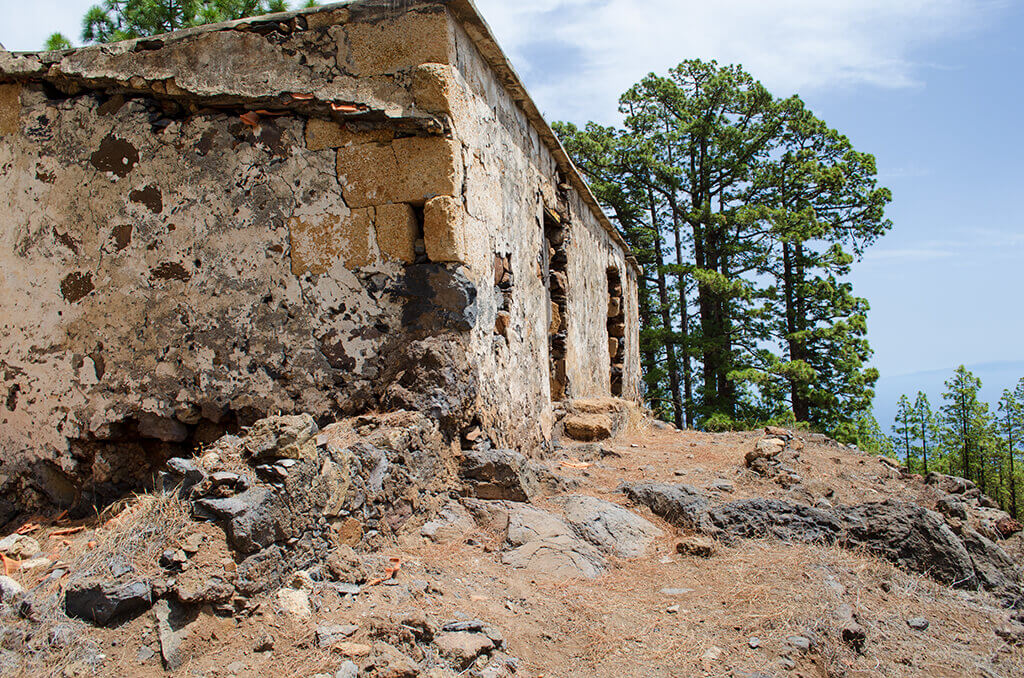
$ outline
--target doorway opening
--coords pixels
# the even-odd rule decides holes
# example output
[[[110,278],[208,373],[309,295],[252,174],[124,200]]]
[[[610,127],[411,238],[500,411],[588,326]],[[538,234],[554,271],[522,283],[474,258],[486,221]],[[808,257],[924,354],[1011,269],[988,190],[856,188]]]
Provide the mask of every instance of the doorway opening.
[[[566,366],[567,322],[567,298],[568,290],[566,246],[568,239],[567,225],[558,215],[550,210],[544,209],[544,232],[542,257],[545,286],[547,290],[549,303],[548,326],[550,367],[549,372],[551,400],[556,401],[564,399],[569,387]]]
[[[610,392],[613,397],[621,397],[623,390],[623,370],[625,350],[625,319],[622,282],[619,270],[611,266],[607,271],[608,297],[607,323],[608,341],[608,348],[610,360]]]

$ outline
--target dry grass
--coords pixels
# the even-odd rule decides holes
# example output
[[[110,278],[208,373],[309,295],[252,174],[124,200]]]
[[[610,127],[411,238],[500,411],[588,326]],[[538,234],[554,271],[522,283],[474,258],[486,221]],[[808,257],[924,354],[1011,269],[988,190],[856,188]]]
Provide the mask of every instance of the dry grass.
[[[100,515],[106,519],[95,534],[96,547],[86,550],[76,559],[70,563],[70,574],[72,582],[81,577],[110,577],[112,565],[129,565],[138,576],[145,576],[156,571],[159,556],[186,528],[190,521],[185,504],[176,493],[136,495],[120,509]]]
[[[136,495],[116,503],[86,524],[86,529],[75,534],[73,538],[61,539],[71,557],[55,562],[54,569],[65,570],[67,575],[52,581],[21,581],[22,585],[32,590],[32,613],[28,619],[12,620],[12,633],[5,638],[7,646],[22,658],[23,664],[10,674],[18,676],[55,676],[91,674],[95,671],[90,659],[99,651],[96,642],[85,633],[87,625],[64,614],[64,594],[68,585],[96,577],[108,580],[113,578],[111,568],[125,565],[132,568],[132,576],[146,578],[157,571],[159,554],[181,534],[189,522],[185,506],[176,493],[156,495]],[[63,643],[53,644],[50,639],[58,636],[64,639]],[[49,536],[44,533],[38,538],[45,543]]]
[[[627,409],[627,422],[624,430],[624,434],[632,437],[643,437],[649,434],[654,425],[654,414],[649,410],[632,403],[630,403]]]

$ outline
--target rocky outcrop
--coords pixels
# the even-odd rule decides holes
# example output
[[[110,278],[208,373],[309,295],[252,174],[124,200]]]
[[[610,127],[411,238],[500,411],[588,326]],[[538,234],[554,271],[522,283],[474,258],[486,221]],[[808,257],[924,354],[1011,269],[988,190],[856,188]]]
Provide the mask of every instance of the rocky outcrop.
[[[573,495],[560,500],[564,507],[564,518],[577,534],[606,554],[621,558],[634,558],[643,555],[655,539],[663,535],[663,531],[647,520],[613,503],[597,498],[584,495]]]
[[[907,570],[922,573],[951,586],[970,589],[981,588],[992,592],[1009,604],[1021,599],[1021,571],[1000,546],[971,528],[963,527],[957,532],[950,528],[940,515],[916,504],[894,500],[831,508],[817,508],[774,499],[743,499],[711,507],[705,496],[691,486],[644,483],[634,483],[622,486],[628,497],[681,528],[712,535],[725,540],[736,538],[769,538],[810,543],[839,543],[850,548],[863,548]]]
[[[513,567],[526,569],[552,577],[561,578],[596,577],[606,566],[606,560],[595,547],[578,536],[570,526],[553,514],[528,506],[516,506],[509,511],[506,538],[506,549],[502,555],[502,563]]]
[[[946,525],[939,515],[915,504],[890,500],[878,503],[871,503],[837,509],[846,527],[844,543],[853,547],[861,546],[907,570],[925,573],[940,582],[965,588],[975,585],[975,571],[969,554],[964,545]]]
[[[627,559],[643,555],[655,540],[663,534],[661,529],[630,511],[610,502],[586,495],[570,495],[553,498],[554,502],[562,505],[564,517],[527,504],[503,501],[466,500],[467,507],[481,527],[504,534],[501,559],[504,564],[550,577],[563,578],[593,578],[608,566],[608,557]]]
[[[647,506],[655,514],[663,518],[670,523],[685,530],[713,533],[718,531],[710,520],[709,511],[710,503],[705,495],[691,485],[683,484],[674,485],[659,483],[634,483],[623,485],[623,490],[632,501]]]
[[[1019,567],[1013,560],[998,544],[968,527],[960,531],[960,538],[970,557],[977,583],[983,588],[1001,594],[1009,604],[1018,605],[1024,598],[1021,586],[1023,582]]]
[[[843,534],[843,523],[828,512],[815,508],[772,499],[750,499],[731,502],[713,508],[709,513],[712,524],[726,535],[741,537],[772,537],[786,541],[833,543]]]

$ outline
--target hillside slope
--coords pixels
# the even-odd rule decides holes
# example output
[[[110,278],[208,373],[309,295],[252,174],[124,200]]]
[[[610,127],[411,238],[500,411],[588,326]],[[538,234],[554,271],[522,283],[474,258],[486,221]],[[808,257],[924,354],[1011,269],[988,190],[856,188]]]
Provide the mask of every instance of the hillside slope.
[[[577,435],[593,435],[594,417],[619,422],[620,434],[597,444],[563,440],[542,462],[491,448],[471,433],[458,449],[438,448],[429,423],[414,415],[368,417],[296,436],[296,421],[282,421],[228,440],[172,471],[164,480],[187,491],[131,498],[91,521],[30,521],[20,532],[42,546],[46,557],[27,569],[12,561],[4,584],[0,674],[137,675],[456,676],[1024,676],[1024,619],[1012,609],[1020,603],[1019,562],[1023,551],[1018,526],[1006,523],[975,490],[948,477],[905,476],[887,463],[814,436],[681,432],[619,413],[584,407],[564,422]]]

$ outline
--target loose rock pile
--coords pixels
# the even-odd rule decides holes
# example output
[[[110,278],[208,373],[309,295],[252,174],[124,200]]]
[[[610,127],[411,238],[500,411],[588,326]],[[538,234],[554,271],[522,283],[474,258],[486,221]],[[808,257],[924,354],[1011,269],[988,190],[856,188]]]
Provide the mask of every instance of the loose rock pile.
[[[802,479],[793,465],[800,460],[800,452],[804,446],[803,440],[784,428],[768,427],[765,430],[766,435],[756,443],[754,448],[745,454],[746,465],[755,472],[765,477],[774,478],[781,486],[788,487],[800,483]]]

